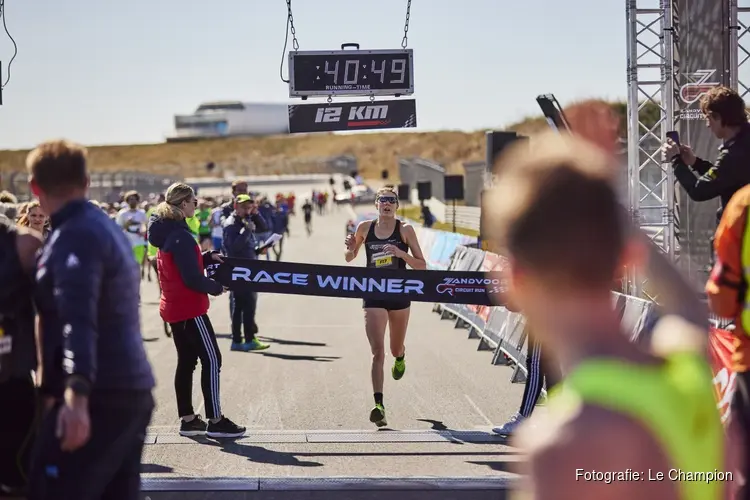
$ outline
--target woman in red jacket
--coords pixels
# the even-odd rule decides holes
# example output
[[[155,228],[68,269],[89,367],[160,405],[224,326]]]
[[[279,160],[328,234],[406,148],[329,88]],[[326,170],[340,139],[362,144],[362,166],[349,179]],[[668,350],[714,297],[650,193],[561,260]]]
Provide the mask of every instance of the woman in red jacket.
[[[180,434],[184,436],[237,437],[244,435],[246,429],[232,422],[221,414],[219,383],[222,358],[211,323],[207,314],[209,307],[208,294],[217,296],[224,292],[222,284],[203,275],[205,265],[213,261],[221,261],[220,255],[215,252],[202,253],[185,220],[193,216],[197,205],[197,199],[192,188],[184,183],[175,183],[168,188],[165,201],[157,206],[151,216],[148,227],[148,241],[158,249],[157,259],[158,277],[161,288],[160,313],[163,320],[170,324],[178,356],[175,378],[175,387],[178,411],[181,421]],[[192,376],[199,358],[201,362],[201,383],[205,404],[207,423],[194,413],[192,402]]]

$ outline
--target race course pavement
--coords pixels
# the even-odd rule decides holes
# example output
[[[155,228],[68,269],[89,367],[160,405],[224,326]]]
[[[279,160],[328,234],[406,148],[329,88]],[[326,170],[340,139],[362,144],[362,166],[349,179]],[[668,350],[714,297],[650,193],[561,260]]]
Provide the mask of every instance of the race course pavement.
[[[373,400],[370,378],[370,350],[364,333],[361,300],[266,294],[259,296],[257,321],[260,339],[272,345],[267,351],[247,353],[231,352],[228,295],[213,298],[210,312],[223,358],[221,378],[222,411],[226,416],[248,428],[248,436],[238,441],[182,438],[177,434],[178,422],[173,384],[176,355],[172,340],[165,337],[158,313],[158,294],[155,282],[142,282],[143,337],[157,378],[156,406],[142,461],[144,478],[197,477],[312,477],[507,476],[520,455],[500,438],[487,434],[492,425],[504,423],[519,407],[523,385],[510,383],[511,368],[491,365],[491,352],[477,350],[477,340],[467,340],[467,333],[431,312],[432,304],[413,303],[406,347],[407,372],[401,381],[391,379],[392,356],[387,352],[384,396],[389,428],[377,431],[368,419]],[[291,237],[285,240],[283,260],[343,266],[345,223],[351,214],[343,207],[323,216],[313,215],[313,234],[307,237],[300,214],[291,219]],[[198,366],[194,381],[194,406],[204,416]],[[364,265],[364,251],[353,265]]]

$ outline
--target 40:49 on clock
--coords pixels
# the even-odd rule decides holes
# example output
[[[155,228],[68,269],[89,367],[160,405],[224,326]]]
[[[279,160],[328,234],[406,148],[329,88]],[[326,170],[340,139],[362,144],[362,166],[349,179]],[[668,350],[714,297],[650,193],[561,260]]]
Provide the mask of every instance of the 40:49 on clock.
[[[414,82],[413,53],[412,49],[393,50],[298,51],[289,53],[290,97],[358,95],[410,95],[414,93]]]

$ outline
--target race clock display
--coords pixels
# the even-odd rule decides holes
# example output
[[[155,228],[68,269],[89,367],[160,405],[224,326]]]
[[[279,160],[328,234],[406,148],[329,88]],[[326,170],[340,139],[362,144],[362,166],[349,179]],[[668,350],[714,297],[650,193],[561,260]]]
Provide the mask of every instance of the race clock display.
[[[290,97],[357,95],[410,95],[414,93],[414,82],[413,53],[412,49],[400,49],[396,50],[351,50],[329,51],[293,51],[289,52]]]

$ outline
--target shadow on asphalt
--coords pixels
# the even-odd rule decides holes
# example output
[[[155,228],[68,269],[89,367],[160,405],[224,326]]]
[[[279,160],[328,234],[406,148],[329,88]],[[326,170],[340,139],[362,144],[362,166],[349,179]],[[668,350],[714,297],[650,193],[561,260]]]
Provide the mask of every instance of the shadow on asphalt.
[[[269,343],[283,345],[305,346],[316,347],[324,347],[328,345],[326,343],[310,342],[299,341],[274,338],[272,337],[258,336],[258,339]]]
[[[465,462],[474,465],[485,466],[489,467],[492,471],[497,472],[503,472],[517,474],[519,473],[519,463],[514,461],[467,461]]]
[[[481,445],[481,444],[496,445],[500,444],[510,446],[511,437],[499,435],[490,432],[480,431],[471,431],[452,429],[445,425],[442,421],[430,419],[417,419],[415,420],[431,424],[430,430],[449,432],[453,438],[453,443],[458,444],[464,444],[462,436],[468,437],[468,444]],[[476,441],[477,434],[486,437],[486,441]],[[522,454],[519,452],[506,452],[506,454]]]
[[[303,346],[316,347],[325,347],[329,344],[324,343],[312,342],[308,342],[267,337],[258,335],[257,338],[261,341],[279,345]],[[231,339],[232,337],[231,333],[217,333],[214,335],[218,338],[227,339]]]
[[[141,473],[170,473],[174,472],[173,468],[171,467],[155,464],[145,463],[141,463]]]
[[[392,452],[296,452],[295,456],[305,457],[309,458],[316,457],[376,457],[389,456],[398,457],[421,456],[461,456],[484,457],[507,456],[516,456],[522,454],[515,452],[502,451],[488,452],[438,451],[439,452],[397,452]],[[466,462],[478,465],[484,465],[495,462]]]
[[[275,353],[266,351],[262,351],[258,353],[264,356],[269,357],[285,360],[296,361],[308,361],[327,362],[331,362],[335,360],[340,359],[340,357],[328,356],[320,356],[298,355],[285,354]]]
[[[296,453],[269,450],[260,446],[256,446],[239,443],[231,440],[218,440],[202,437],[191,437],[191,439],[197,443],[210,445],[220,447],[224,452],[247,458],[250,462],[282,466],[311,467],[320,467],[324,465],[317,462],[299,460]]]

